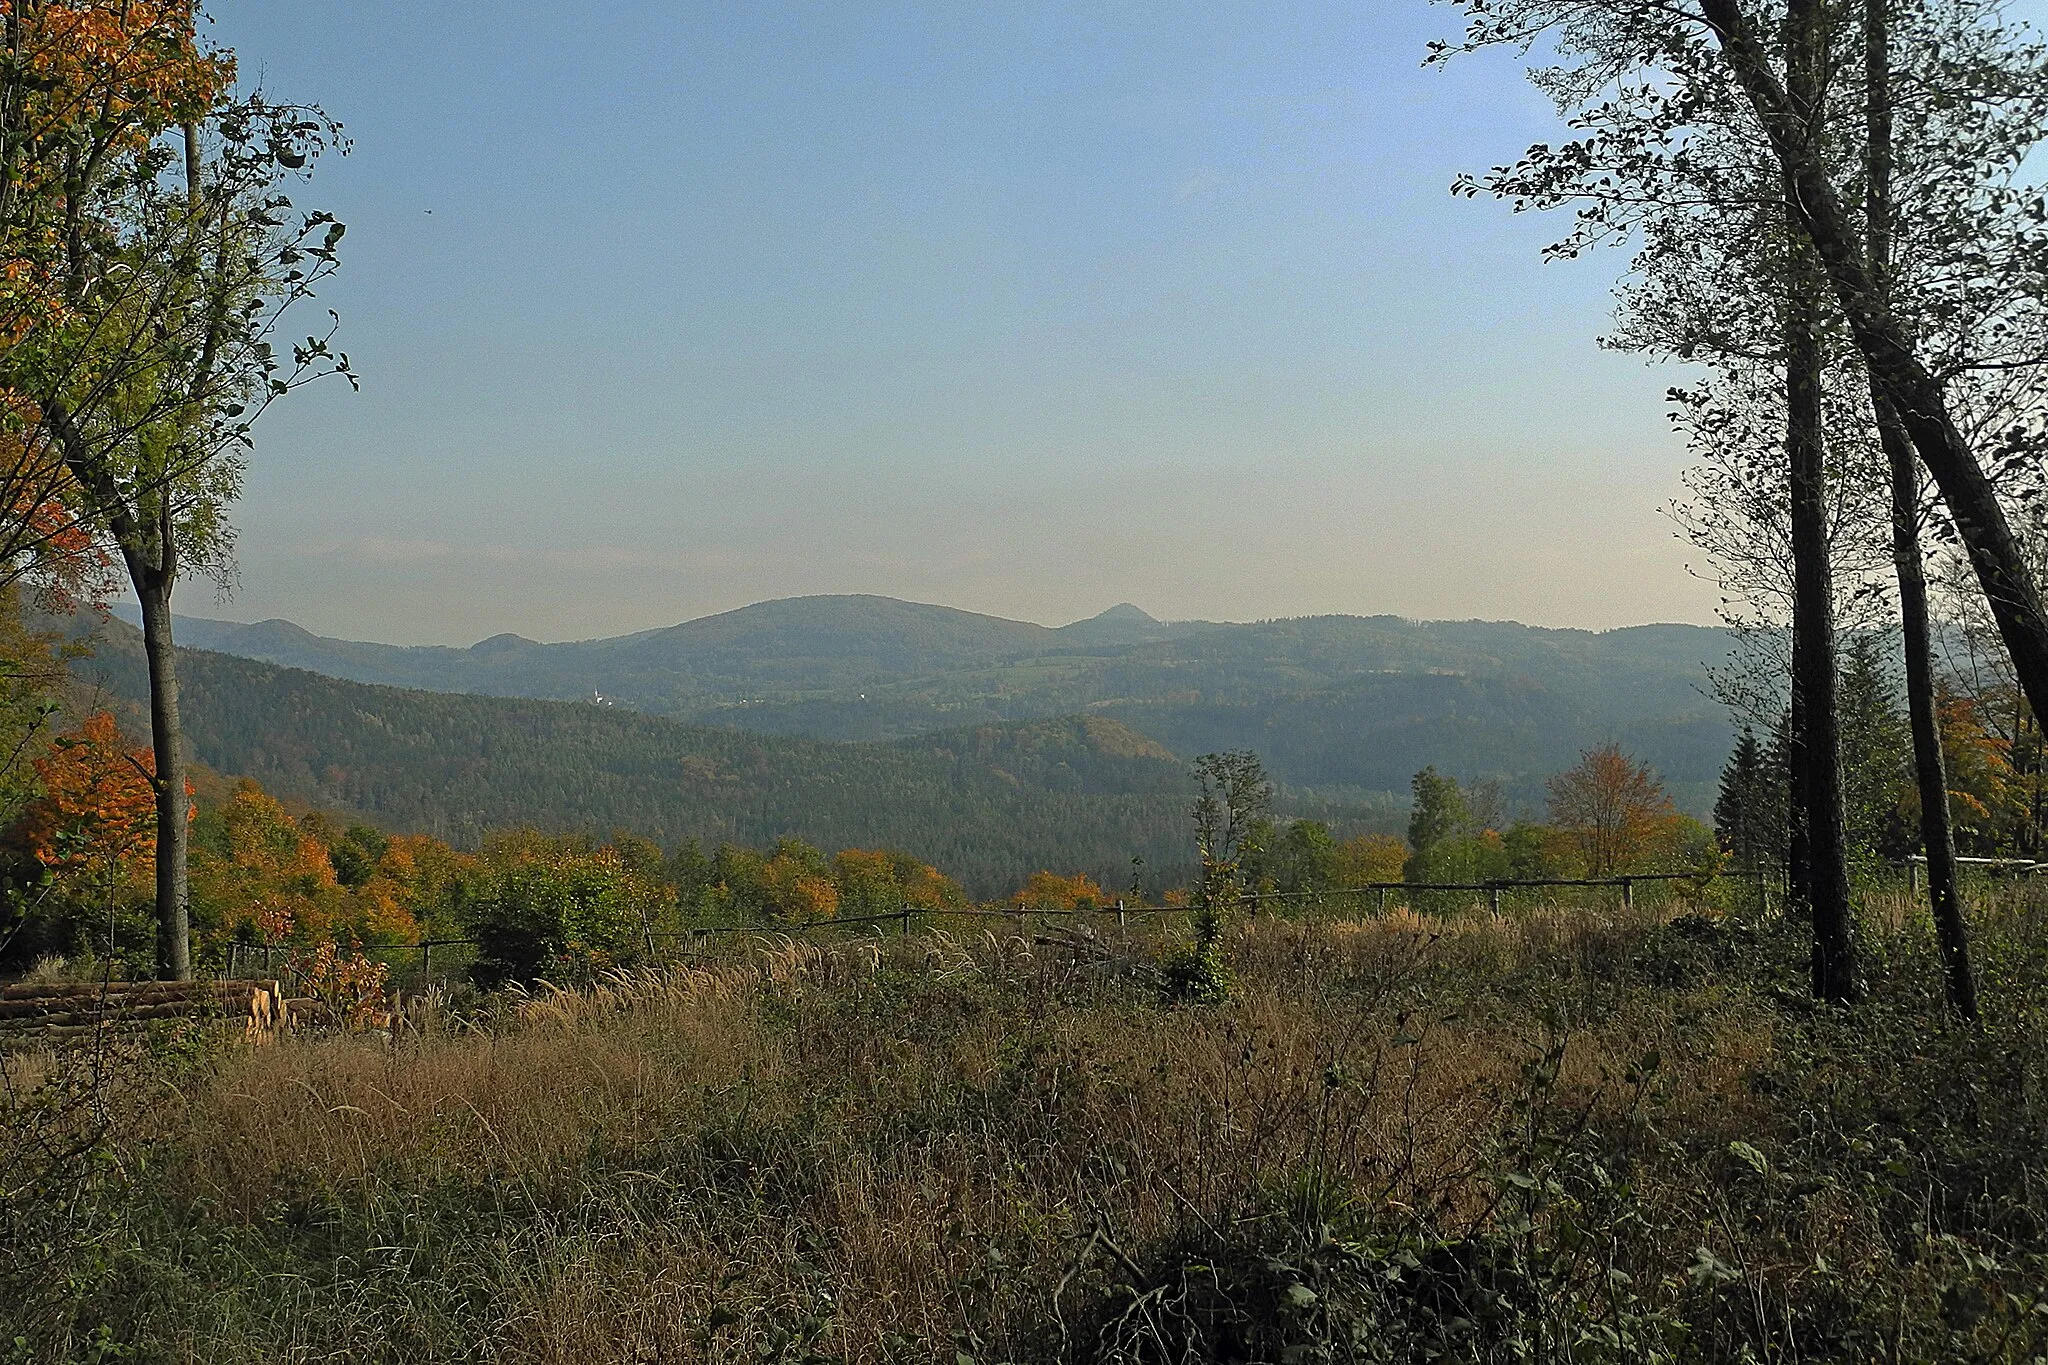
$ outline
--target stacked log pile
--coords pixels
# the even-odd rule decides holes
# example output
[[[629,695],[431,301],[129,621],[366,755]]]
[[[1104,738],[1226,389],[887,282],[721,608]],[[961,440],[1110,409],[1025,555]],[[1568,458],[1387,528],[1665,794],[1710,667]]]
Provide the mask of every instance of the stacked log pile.
[[[230,980],[182,982],[20,983],[0,986],[0,1035],[76,1036],[102,1027],[139,1025],[158,1020],[189,1018],[240,1023],[251,1038],[270,1037],[287,1022],[280,982]]]

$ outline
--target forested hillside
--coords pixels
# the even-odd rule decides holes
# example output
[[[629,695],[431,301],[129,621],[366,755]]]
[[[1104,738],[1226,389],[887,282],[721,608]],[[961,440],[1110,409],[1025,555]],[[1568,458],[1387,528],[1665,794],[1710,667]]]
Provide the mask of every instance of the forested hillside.
[[[1542,780],[1588,746],[1616,738],[1658,769],[1683,807],[1703,814],[1731,738],[1724,714],[1703,695],[1709,667],[1728,655],[1725,633],[1691,626],[1649,626],[1606,632],[1542,629],[1513,624],[1332,616],[1247,624],[1159,623],[1128,604],[1058,630],[932,606],[850,595],[769,602],[642,635],[551,646],[502,635],[468,649],[399,647],[320,639],[282,621],[246,626],[198,619],[180,622],[181,639],[192,645],[361,681],[482,694],[605,700],[699,724],[821,739],[876,740],[1090,711],[1115,717],[1183,757],[1226,748],[1257,748],[1284,785],[1354,795],[1400,793],[1423,764],[1502,782],[1513,800],[1540,805]]]
[[[1005,895],[1039,867],[1086,872],[1112,887],[1128,884],[1134,854],[1146,859],[1148,884],[1183,880],[1192,861],[1187,767],[1166,749],[1103,716],[978,726],[895,741],[836,743],[704,727],[595,704],[440,694],[370,686],[204,651],[180,654],[188,739],[197,759],[223,772],[253,776],[275,793],[370,819],[392,831],[416,831],[469,845],[491,829],[526,824],[558,831],[628,830],[671,847],[683,839],[764,844],[791,833],[822,847],[895,847],[942,866],[976,895]],[[137,714],[145,694],[142,663],[132,629],[110,621],[94,657],[75,666],[82,684]],[[1355,827],[1361,812],[1317,810]]]

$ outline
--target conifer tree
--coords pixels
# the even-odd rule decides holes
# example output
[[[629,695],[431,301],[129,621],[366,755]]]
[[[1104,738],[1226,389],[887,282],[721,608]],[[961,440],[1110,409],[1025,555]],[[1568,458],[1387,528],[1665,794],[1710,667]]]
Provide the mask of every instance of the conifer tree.
[[[1910,743],[1905,717],[1900,708],[1897,686],[1880,637],[1866,631],[1844,637],[1840,695],[1845,821],[1852,860],[1866,867],[1895,862],[1910,851],[1910,842],[1902,833],[1901,816],[1908,787]]]
[[[1774,780],[1769,755],[1747,726],[1741,733],[1722,774],[1713,814],[1716,835],[1723,848],[1745,869],[1763,868],[1781,857],[1783,821],[1779,798],[1782,784]]]

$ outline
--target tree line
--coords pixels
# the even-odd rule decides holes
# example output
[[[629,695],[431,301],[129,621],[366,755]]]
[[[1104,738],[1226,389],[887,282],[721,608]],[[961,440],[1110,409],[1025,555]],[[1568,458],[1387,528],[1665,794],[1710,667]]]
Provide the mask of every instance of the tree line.
[[[199,798],[189,832],[192,931],[196,959],[218,970],[233,947],[322,956],[323,970],[343,971],[360,951],[450,938],[475,941],[482,982],[544,977],[559,984],[640,959],[655,942],[693,929],[768,924],[802,927],[828,921],[968,909],[974,902],[958,880],[901,849],[849,847],[831,854],[790,835],[763,845],[678,839],[667,846],[630,833],[558,835],[519,827],[494,831],[469,851],[424,834],[392,834],[316,810],[293,812],[251,778]],[[1608,744],[1552,779],[1547,824],[1509,817],[1494,784],[1465,787],[1429,767],[1416,775],[1408,838],[1373,833],[1340,839],[1320,820],[1275,818],[1272,787],[1256,754],[1207,755],[1195,765],[1199,797],[1183,810],[1183,837],[1234,862],[1236,894],[1314,895],[1394,880],[1422,883],[1712,868],[1712,836],[1676,811],[1650,769]],[[0,837],[0,877],[15,911],[0,929],[0,967],[18,971],[55,959],[127,973],[153,966],[155,942],[155,766],[149,749],[134,747],[102,711],[66,730],[30,763],[35,787]],[[1142,857],[1134,859],[1129,886],[1042,868],[1025,876],[1003,902],[1021,911],[1089,911],[1148,902]],[[1166,889],[1165,904],[1193,907],[1213,888],[1203,880]],[[1232,777],[1220,798],[1209,784],[1217,772]]]
[[[1950,671],[1936,681],[1935,706],[1954,846],[1960,854],[2021,860],[2041,858],[2048,829],[2048,777],[2041,738],[2029,708],[2011,684]],[[1843,806],[1846,856],[1852,880],[1873,876],[1922,854],[1923,817],[1903,681],[1882,637],[1859,633],[1844,642],[1840,695]],[[1793,771],[1788,717],[1782,712],[1767,730],[1743,730],[1722,774],[1714,821],[1725,846],[1748,865],[1785,866],[1793,853],[1785,816]]]
[[[1312,819],[1277,820],[1273,814],[1274,789],[1258,756],[1248,750],[1205,756],[1194,765],[1201,794],[1193,811],[1205,881],[1213,883],[1220,865],[1234,895],[1308,897],[1371,886],[1466,886],[1497,882],[1607,878],[1635,874],[1718,871],[1724,860],[1713,831],[1677,809],[1654,770],[1611,742],[1583,751],[1575,765],[1550,777],[1542,820],[1513,807],[1497,780],[1481,779],[1465,785],[1431,765],[1415,773],[1405,835],[1370,833],[1339,839],[1324,822]]]
[[[254,781],[244,778],[215,799],[201,799],[189,832],[192,931],[196,959],[218,971],[232,947],[260,948],[341,969],[364,951],[452,938],[477,942],[479,980],[579,980],[641,956],[650,936],[733,923],[804,925],[835,919],[965,907],[969,898],[956,881],[916,857],[895,850],[847,848],[830,855],[792,836],[764,848],[726,842],[707,851],[690,839],[664,850],[652,840],[620,832],[604,838],[516,829],[496,831],[466,852],[428,835],[394,835],[317,811],[293,812]],[[16,910],[0,932],[0,968],[20,971],[54,959],[128,974],[155,964],[155,772],[149,749],[130,747],[107,714],[97,712],[32,761],[38,789],[0,839],[0,873]],[[1086,877],[1040,876],[1018,890],[1019,904],[1043,898],[1045,884],[1092,885]]]

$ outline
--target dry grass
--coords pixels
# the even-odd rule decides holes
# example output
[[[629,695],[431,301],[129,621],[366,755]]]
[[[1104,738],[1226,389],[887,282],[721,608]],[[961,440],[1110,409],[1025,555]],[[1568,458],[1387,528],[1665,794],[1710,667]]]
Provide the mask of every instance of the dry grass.
[[[1850,1181],[1798,1192],[1772,1182],[1840,1162],[1852,1137],[1836,1026],[1786,1002],[1769,948],[1709,926],[1696,941],[1639,918],[1546,910],[1501,921],[1400,915],[1368,926],[1262,921],[1231,943],[1235,990],[1227,1005],[1176,1009],[1105,954],[984,933],[836,945],[764,941],[670,971],[615,975],[588,993],[536,992],[466,1021],[441,1013],[393,1045],[340,1037],[228,1052],[136,1112],[116,1147],[149,1163],[137,1183],[111,1192],[130,1250],[103,1262],[61,1329],[74,1340],[99,1322],[162,1359],[630,1361],[1187,1359],[1188,1327],[1132,1327],[1134,1307],[1197,1322],[1189,1265],[1270,1264],[1330,1231],[1373,1254],[1499,1244],[1533,1267],[1563,1253],[1512,1250],[1574,1218],[1642,1302],[1580,1298],[1574,1270],[1541,1280],[1558,1320],[1684,1321],[1698,1359],[1746,1343],[1758,1359],[1788,1359],[1789,1333],[1860,1342],[1819,1282],[1873,1275],[1872,1312],[1919,1314],[1947,1290],[1900,1235],[1891,1202]],[[1935,1216],[1910,1181],[1958,1178],[1929,1164],[1894,1180],[1923,1206],[1922,1238],[1986,1232],[1978,1215]],[[2028,1250],[2037,1192],[2007,1201],[2000,1255]],[[1896,1089],[1915,1064],[1887,1055],[1863,1080]],[[1651,1359],[1642,1340],[1614,1355],[1581,1349],[1569,1359]],[[1707,1243],[1730,1272],[1701,1279],[1694,1258]],[[1763,1174],[1729,1158],[1735,1142],[1768,1156]],[[1813,1275],[1815,1255],[1847,1269]]]

